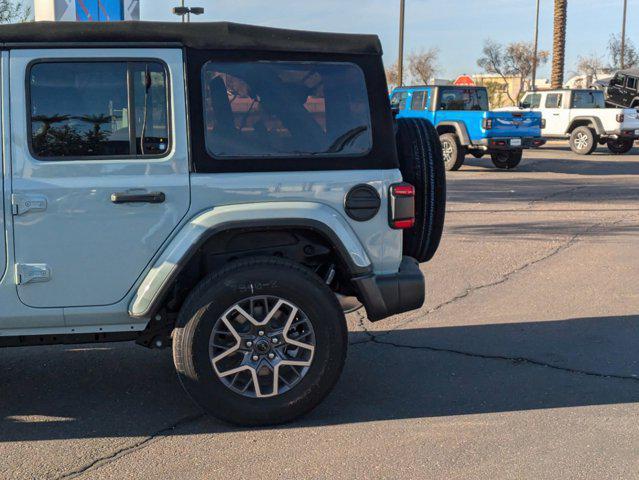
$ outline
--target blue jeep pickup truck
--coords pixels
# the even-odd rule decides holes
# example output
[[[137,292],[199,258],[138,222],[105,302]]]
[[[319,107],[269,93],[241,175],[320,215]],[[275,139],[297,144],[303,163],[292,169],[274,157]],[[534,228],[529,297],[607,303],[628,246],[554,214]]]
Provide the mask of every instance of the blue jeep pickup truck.
[[[486,154],[490,154],[494,165],[501,169],[513,169],[520,163],[523,149],[539,147],[546,142],[541,136],[542,116],[535,112],[489,112],[488,94],[485,87],[447,86],[419,86],[396,88],[391,95],[391,105],[399,117],[415,117],[428,119],[435,126],[440,137],[446,169],[450,171],[459,169],[463,164],[467,152],[478,158]]]

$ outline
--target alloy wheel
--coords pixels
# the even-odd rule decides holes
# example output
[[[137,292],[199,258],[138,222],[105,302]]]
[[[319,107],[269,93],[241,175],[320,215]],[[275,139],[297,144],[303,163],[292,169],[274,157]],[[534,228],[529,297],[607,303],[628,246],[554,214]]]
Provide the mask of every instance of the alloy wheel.
[[[315,332],[307,315],[290,301],[274,296],[258,296],[244,299],[230,307],[215,323],[209,342],[209,354],[216,374],[223,384],[234,392],[246,397],[259,398],[272,397],[286,393],[301,381],[307,373],[312,363],[316,345]]]

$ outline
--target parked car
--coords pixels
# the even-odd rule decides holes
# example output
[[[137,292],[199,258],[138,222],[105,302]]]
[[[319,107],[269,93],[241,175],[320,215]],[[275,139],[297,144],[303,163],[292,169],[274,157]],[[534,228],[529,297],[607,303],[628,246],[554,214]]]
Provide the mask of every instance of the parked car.
[[[330,392],[342,371],[348,342],[344,310],[363,305],[372,322],[421,307],[426,293],[419,263],[430,260],[438,248],[444,222],[445,175],[437,133],[430,123],[413,119],[394,121],[388,100],[381,46],[378,37],[290,31],[223,23],[118,23],[27,24],[1,27],[2,182],[0,240],[0,347],[132,340],[147,347],[171,347],[179,379],[192,397],[207,411],[224,420],[248,426],[286,422],[312,409]]]
[[[559,90],[528,92],[524,95],[520,104],[521,108],[541,113],[544,120],[544,136],[548,138],[569,139],[570,147],[574,153],[586,155],[591,154],[596,148],[598,144],[607,145],[609,150],[615,154],[622,154],[628,152],[633,146],[634,141],[639,137],[639,110],[623,108],[606,108],[604,94],[601,90],[587,89]]]
[[[541,117],[538,113],[524,112],[490,112],[486,87],[450,86],[416,86],[396,88],[391,95],[391,105],[397,112],[398,118],[419,118],[426,119],[434,124],[440,137],[446,170],[458,170],[463,164],[467,152],[480,159],[485,154],[489,154],[495,166],[501,169],[512,169],[518,166],[522,158],[523,149],[539,147],[546,142],[541,136]]]
[[[639,109],[639,69],[627,69],[618,71],[610,81],[606,89],[606,103],[609,107],[616,108],[620,107],[625,108],[632,108]]]

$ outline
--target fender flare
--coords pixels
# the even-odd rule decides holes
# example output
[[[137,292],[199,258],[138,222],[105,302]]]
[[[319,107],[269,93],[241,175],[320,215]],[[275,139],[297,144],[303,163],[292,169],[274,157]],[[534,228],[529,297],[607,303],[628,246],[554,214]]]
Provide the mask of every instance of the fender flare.
[[[170,286],[186,264],[206,241],[218,233],[237,228],[307,228],[318,232],[325,236],[336,249],[353,278],[371,274],[374,269],[364,247],[345,218],[332,208],[323,204],[308,202],[266,202],[223,206],[204,211],[187,221],[159,255],[139,285],[129,305],[129,315],[134,318],[146,318],[153,314]]]
[[[439,134],[439,126],[450,126],[454,127],[457,135],[460,141],[461,145],[465,146],[469,146],[471,144],[470,137],[467,130],[465,123],[461,121],[445,121],[438,123],[437,128]]]
[[[574,130],[573,126],[575,122],[582,121],[587,121],[591,123],[595,126],[595,130],[598,136],[601,136],[607,134],[604,128],[600,118],[592,116],[580,116],[572,119],[570,124],[564,134],[570,134]]]

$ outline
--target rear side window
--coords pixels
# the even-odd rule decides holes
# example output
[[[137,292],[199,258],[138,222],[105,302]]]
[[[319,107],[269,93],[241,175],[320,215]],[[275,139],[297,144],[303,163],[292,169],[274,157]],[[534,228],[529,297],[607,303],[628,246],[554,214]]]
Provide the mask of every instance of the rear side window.
[[[468,89],[460,88],[444,88],[440,90],[439,110],[463,110],[484,111],[489,109],[489,105],[487,91],[484,89],[472,88]]]
[[[522,100],[521,104],[522,108],[538,108],[540,107],[541,99],[541,94],[529,94]]]
[[[364,156],[372,149],[370,109],[364,75],[359,66],[348,63],[269,61],[255,62],[212,62],[205,63],[202,72],[206,148],[211,156],[218,157],[272,157],[345,155]]]
[[[40,160],[62,160],[162,156],[169,151],[169,138],[167,76],[164,66],[158,62],[131,61],[111,62],[36,62],[28,72],[30,144],[33,155]]]
[[[427,95],[426,96],[426,91],[415,91],[413,93],[411,105],[411,110],[421,111],[425,109],[425,103]]]
[[[639,79],[638,79],[634,77],[627,77],[627,88],[633,90],[637,90],[638,82],[639,84]]]
[[[572,96],[571,107],[575,109],[596,108],[605,108],[605,100],[604,95],[602,91],[594,91],[574,91]]]
[[[560,108],[562,104],[562,94],[556,93],[558,94],[547,94],[546,100],[545,103],[545,108]]]

